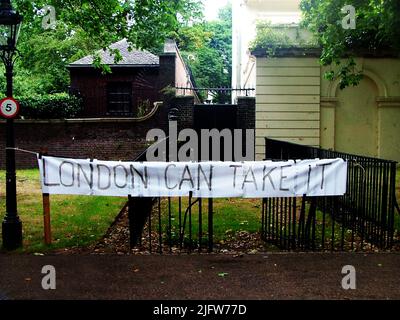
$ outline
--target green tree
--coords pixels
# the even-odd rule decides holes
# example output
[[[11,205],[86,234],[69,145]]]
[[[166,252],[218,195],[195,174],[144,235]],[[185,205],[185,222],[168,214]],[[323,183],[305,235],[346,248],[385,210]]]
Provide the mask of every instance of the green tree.
[[[70,30],[81,29],[90,40],[100,43],[105,47],[111,43],[122,38],[127,38],[132,45],[139,49],[158,50],[166,38],[178,30],[180,26],[195,22],[202,17],[202,2],[197,0],[85,0],[14,0],[16,6],[30,23],[37,20],[37,15],[45,5],[53,5],[57,13],[57,19],[61,20]]]
[[[66,91],[69,81],[69,76],[66,66],[73,61],[89,54],[95,54],[96,50],[108,48],[110,44],[126,37],[132,46],[139,49],[146,49],[156,53],[161,49],[166,37],[174,37],[181,26],[187,26],[200,20],[202,16],[202,5],[200,0],[69,0],[13,0],[13,5],[24,17],[18,48],[23,58],[17,61],[15,81],[15,96],[41,94]],[[48,14],[41,9],[50,4],[56,9],[56,15],[57,23],[55,28],[46,30],[42,28],[43,16]],[[102,68],[104,72],[111,71],[107,67],[102,65],[100,57],[95,55],[95,65]],[[116,63],[121,58],[120,53],[115,51]],[[0,87],[4,88],[4,77],[0,77]]]
[[[64,24],[59,23],[55,29],[43,32],[33,33],[28,37],[28,33],[23,33],[19,48],[21,54],[21,58],[17,60],[15,83],[16,96],[26,96],[58,92],[63,92],[68,88],[69,82],[69,73],[66,67],[69,63],[74,61],[92,52],[98,48],[94,42],[87,41],[86,37],[81,30],[72,32],[66,28]]]
[[[180,48],[187,63],[191,69],[197,86],[208,88],[231,87],[232,57],[232,8],[230,3],[228,5],[220,10],[218,20],[209,22],[204,22],[180,29],[177,39]],[[214,100],[220,103],[230,101],[229,95],[219,93],[215,95]]]
[[[358,55],[369,54],[389,54],[398,56],[400,52],[400,0],[353,0],[350,4],[356,8],[356,29],[344,29],[342,26],[342,21],[345,16],[340,10],[349,3],[345,0],[301,0],[301,8],[303,15],[303,26],[314,32],[319,44],[322,48],[321,63],[326,66],[331,66],[331,70],[325,74],[329,80],[340,79],[340,86],[342,89],[351,85],[357,85],[360,81],[363,73],[357,70],[354,58]]]

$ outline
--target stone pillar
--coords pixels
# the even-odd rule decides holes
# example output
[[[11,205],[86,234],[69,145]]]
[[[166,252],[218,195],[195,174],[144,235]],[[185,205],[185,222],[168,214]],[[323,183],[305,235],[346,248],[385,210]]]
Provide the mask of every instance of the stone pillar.
[[[246,137],[246,129],[253,129],[255,136],[256,103],[256,99],[253,97],[238,97],[237,101],[236,126],[237,129],[243,129],[242,140],[242,151],[244,155],[246,152],[246,147],[249,141]],[[252,160],[256,159],[255,158],[255,138],[253,142],[254,153],[252,156]]]
[[[173,109],[177,109],[178,130],[182,130],[188,128],[194,128],[194,96],[180,96],[174,98],[171,102],[169,106],[169,110]]]
[[[237,123],[236,127],[239,129],[255,129],[255,119],[256,103],[256,99],[253,97],[238,97],[237,102]]]

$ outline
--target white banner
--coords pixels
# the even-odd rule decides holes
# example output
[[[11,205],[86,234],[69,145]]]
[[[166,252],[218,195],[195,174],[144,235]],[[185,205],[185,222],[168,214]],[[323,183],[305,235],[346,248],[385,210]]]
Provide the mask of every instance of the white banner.
[[[83,160],[49,157],[43,157],[38,160],[40,169],[42,189],[43,193],[54,194],[85,195],[103,196],[166,197],[188,196],[191,191],[194,197],[209,198],[233,197],[256,198],[281,197],[290,197],[306,195],[311,196],[324,196],[343,195],[346,191],[347,163],[342,159],[310,160],[274,162],[270,161],[254,162],[169,162],[124,162],[89,160]]]

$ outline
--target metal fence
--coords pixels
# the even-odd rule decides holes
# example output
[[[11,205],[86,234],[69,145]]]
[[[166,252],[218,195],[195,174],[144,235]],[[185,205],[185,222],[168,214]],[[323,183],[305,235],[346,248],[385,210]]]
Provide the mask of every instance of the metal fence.
[[[392,249],[398,232],[400,220],[395,211],[396,202],[395,191],[396,162],[354,155],[268,139],[266,139],[266,159],[273,160],[342,158],[348,161],[347,192],[344,196],[316,197],[270,198],[262,200],[261,236],[263,240],[284,250],[307,251],[344,251],[349,250],[367,251],[377,249]],[[187,197],[173,198],[129,198],[128,209],[131,247],[154,253],[181,252],[212,252],[214,248],[214,207],[213,199],[194,198],[191,193]],[[145,152],[134,161],[146,161]]]
[[[177,95],[195,95],[199,100],[198,102],[209,104],[230,104],[232,99],[232,94],[236,94],[238,96],[242,96],[251,97],[255,96],[255,88],[229,88],[225,87],[211,88],[205,88],[199,87],[197,88],[181,86],[177,86],[175,89]]]
[[[129,218],[136,223],[131,223],[131,248],[140,248],[151,253],[180,252],[212,252],[214,247],[213,236],[213,199],[208,199],[194,198],[191,194],[187,197],[171,198],[131,198],[129,202]]]
[[[264,240],[272,243],[285,250],[356,250],[367,251],[375,248],[384,249],[392,249],[396,229],[399,220],[395,213],[396,199],[395,190],[396,162],[344,153],[269,139],[266,138],[266,159],[270,160],[307,159],[322,158],[320,159],[341,158],[348,160],[347,192],[344,196],[324,197],[281,198],[263,199],[262,225],[262,236]]]
[[[191,192],[187,197],[171,198],[140,198],[128,197],[128,208],[130,239],[130,244],[131,248],[140,248],[151,253],[176,252],[174,251],[187,252],[212,252],[214,247],[214,237],[213,230],[214,226],[213,217],[213,199],[194,198]],[[137,162],[146,162],[146,150],[134,160]],[[166,155],[168,159],[169,153],[167,149]]]

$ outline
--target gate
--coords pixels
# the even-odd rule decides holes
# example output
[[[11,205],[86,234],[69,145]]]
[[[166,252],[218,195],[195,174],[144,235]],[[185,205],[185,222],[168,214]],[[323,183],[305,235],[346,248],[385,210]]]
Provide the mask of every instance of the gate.
[[[227,129],[233,130],[233,129],[237,128],[237,109],[236,105],[195,105],[194,110],[194,122],[195,130],[198,131],[202,129],[216,129],[220,130]]]
[[[186,252],[190,253],[194,251],[200,252],[212,252],[214,246],[213,227],[213,199],[193,198],[192,193],[186,198],[156,198],[152,199],[146,198],[130,198],[129,205],[129,221],[137,223],[130,223],[131,243],[131,248],[138,247],[147,250],[151,253],[155,252],[161,254],[165,252]]]

